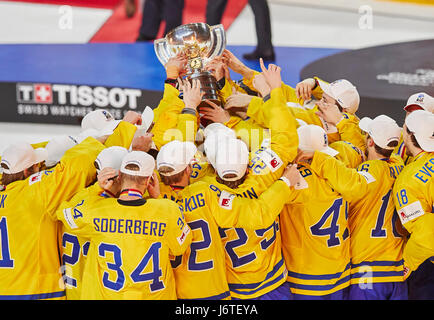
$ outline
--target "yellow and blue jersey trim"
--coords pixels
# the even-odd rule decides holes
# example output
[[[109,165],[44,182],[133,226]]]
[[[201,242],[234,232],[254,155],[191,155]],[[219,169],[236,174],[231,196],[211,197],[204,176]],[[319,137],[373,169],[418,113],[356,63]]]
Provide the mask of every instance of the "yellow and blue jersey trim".
[[[232,297],[240,299],[250,299],[259,297],[273,290],[285,282],[287,274],[286,266],[283,259],[281,259],[266,276],[264,280],[260,282],[244,284],[228,283],[229,287]]]
[[[293,293],[296,294],[311,296],[319,296],[331,294],[349,286],[351,277],[351,263],[348,263],[342,272],[331,274],[314,275],[288,271],[287,281]]]
[[[48,299],[61,298],[66,296],[65,290],[61,291],[49,293],[32,294],[26,295],[0,295],[0,300],[41,300]]]
[[[398,261],[366,261],[359,263],[351,265],[351,284],[356,284],[362,282],[402,282],[403,280],[404,272],[403,267],[404,263],[403,259]]]

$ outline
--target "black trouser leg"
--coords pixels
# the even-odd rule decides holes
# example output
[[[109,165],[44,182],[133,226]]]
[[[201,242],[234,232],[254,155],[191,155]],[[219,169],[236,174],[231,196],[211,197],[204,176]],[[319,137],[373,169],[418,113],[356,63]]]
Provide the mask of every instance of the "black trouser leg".
[[[206,23],[211,26],[216,25],[221,23],[222,17],[227,4],[227,0],[209,0],[207,1],[206,12]]]
[[[273,51],[272,40],[270,14],[268,4],[266,0],[249,0],[249,4],[251,7],[254,14],[255,19],[255,23],[257,38],[257,51],[264,53],[268,53]]]
[[[139,37],[140,37],[144,40],[152,40],[156,38],[160,26],[162,14],[163,4],[161,0],[146,0],[144,4],[143,10],[142,21],[139,33],[140,33]]]
[[[162,2],[164,2],[163,15],[163,19],[165,20],[166,24],[164,35],[164,36],[169,32],[179,26],[182,25],[183,13],[184,4],[184,0],[166,0]]]

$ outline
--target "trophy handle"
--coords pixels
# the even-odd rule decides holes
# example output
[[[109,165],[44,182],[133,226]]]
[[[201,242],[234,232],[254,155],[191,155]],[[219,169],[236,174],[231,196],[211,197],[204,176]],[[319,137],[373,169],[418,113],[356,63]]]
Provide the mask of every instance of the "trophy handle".
[[[157,57],[162,65],[163,65],[164,67],[170,58],[169,50],[167,44],[167,40],[164,38],[160,39],[158,39],[154,41],[154,49],[157,56]]]
[[[214,38],[213,45],[212,49],[210,50],[211,54],[208,58],[208,59],[212,60],[213,58],[222,54],[226,47],[226,34],[222,23],[214,26],[210,26],[210,30]]]

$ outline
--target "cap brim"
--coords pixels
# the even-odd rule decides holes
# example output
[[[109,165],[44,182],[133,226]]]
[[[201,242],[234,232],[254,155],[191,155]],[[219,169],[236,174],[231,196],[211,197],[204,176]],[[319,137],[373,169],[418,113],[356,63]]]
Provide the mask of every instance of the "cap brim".
[[[322,91],[333,98],[334,98],[333,93],[332,93],[330,84],[323,81],[319,79],[317,79],[319,85]]]
[[[422,149],[423,150],[427,152],[434,152],[434,140],[432,139],[418,139],[416,135],[415,137],[416,139]]]
[[[363,117],[359,122],[359,128],[365,132],[369,132],[370,131],[370,127],[373,121],[374,120],[368,117]]]
[[[110,121],[99,133],[101,137],[102,136],[111,135],[114,131],[121,121],[122,120],[112,120],[114,121]]]
[[[333,157],[334,157],[338,154],[340,153],[336,150],[330,147],[327,147],[321,150],[320,151],[329,155]]]
[[[403,108],[405,111],[409,111],[410,107],[412,110],[410,111],[419,110],[425,110],[421,105],[414,103],[412,103],[407,105]]]
[[[149,107],[147,106],[142,113],[141,117],[142,119],[142,124],[139,126],[138,127],[142,130],[143,130],[147,131],[151,125],[154,119],[154,114],[153,110]]]

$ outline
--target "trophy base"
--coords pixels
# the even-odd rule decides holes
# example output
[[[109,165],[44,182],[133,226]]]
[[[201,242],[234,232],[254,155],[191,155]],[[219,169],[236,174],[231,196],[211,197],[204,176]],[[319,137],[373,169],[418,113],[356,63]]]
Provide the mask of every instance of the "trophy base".
[[[209,104],[204,100],[208,100],[223,108],[222,103],[223,105],[220,95],[218,87],[216,78],[210,73],[206,71],[201,72],[197,72],[187,75],[187,79],[191,81],[197,79],[200,83],[201,89],[204,93],[204,95],[201,102],[197,108],[198,112],[201,113],[201,110],[205,108],[210,108]],[[205,127],[213,121],[201,118],[200,120],[202,125]]]

